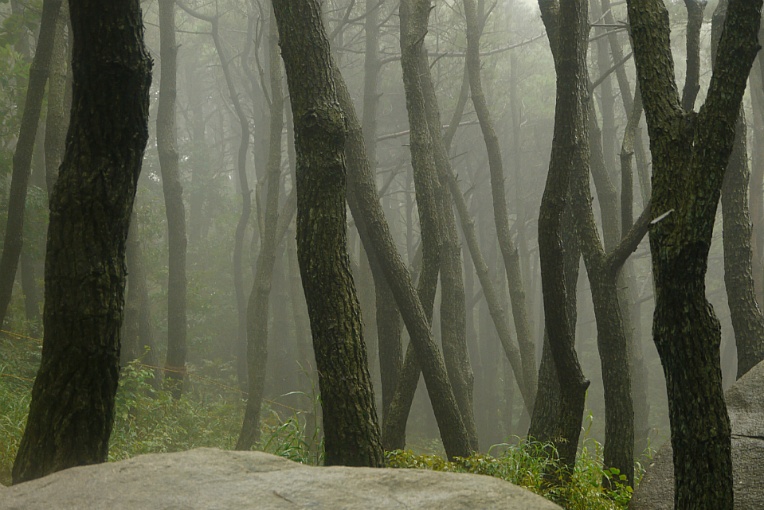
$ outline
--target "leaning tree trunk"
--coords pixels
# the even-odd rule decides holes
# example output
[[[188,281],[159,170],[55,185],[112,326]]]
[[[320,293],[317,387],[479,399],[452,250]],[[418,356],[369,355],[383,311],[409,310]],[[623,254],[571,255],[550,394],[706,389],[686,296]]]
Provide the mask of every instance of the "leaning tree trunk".
[[[68,2],[61,5],[55,28],[55,36],[51,60],[48,87],[44,145],[46,185],[49,198],[54,186],[58,171],[64,155],[66,133],[68,121],[68,105],[66,99],[68,65],[67,58],[67,46],[72,40],[66,37],[66,30],[68,15]]]
[[[0,259],[0,328],[4,322],[10,301],[23,243],[23,228],[26,197],[31,170],[32,157],[53,48],[56,30],[55,28],[62,0],[44,0],[43,6],[38,44],[30,69],[28,84],[19,134],[14,153],[3,250]]]
[[[74,82],[72,115],[65,156],[51,202],[46,258],[44,326],[45,330],[41,365],[34,385],[28,420],[13,470],[14,483],[29,480],[69,467],[106,461],[119,373],[120,328],[123,316],[125,276],[125,247],[132,206],[148,132],[147,124],[152,61],[143,43],[143,24],[138,0],[115,0],[106,4],[89,0],[70,1],[74,51],[73,56]]]
[[[326,465],[381,466],[384,462],[362,331],[360,308],[351,276],[347,251],[345,197],[346,193],[344,144],[347,134],[345,117],[339,104],[333,78],[333,63],[318,1],[293,2],[289,0],[273,0],[289,90],[294,121],[297,158],[297,228],[298,256],[303,285],[309,312],[321,392],[325,438]]]
[[[281,64],[278,48],[278,34],[275,19],[269,21],[268,56],[270,91],[270,139],[266,175],[267,186],[263,238],[257,261],[255,276],[248,303],[247,318],[248,356],[248,393],[245,417],[236,447],[237,450],[248,450],[260,439],[260,412],[265,386],[266,364],[268,355],[269,315],[271,286],[278,242],[277,231],[279,220],[278,206],[280,189],[281,159],[281,150],[284,110],[284,100]]]
[[[730,426],[723,395],[719,351],[721,336],[719,323],[705,295],[705,277],[716,212],[725,172],[735,137],[734,129],[750,68],[758,50],[757,38],[761,16],[761,0],[731,1],[729,7],[705,103],[697,114],[682,108],[675,80],[670,48],[668,13],[662,0],[627,1],[638,77],[643,98],[653,158],[653,211],[657,217],[649,231],[656,298],[653,333],[666,378],[674,462],[676,508],[732,509],[733,501]]]
[[[186,342],[187,327],[186,316],[186,251],[187,245],[185,215],[182,189],[180,178],[176,137],[175,106],[176,101],[177,49],[175,34],[175,0],[159,0],[160,50],[161,71],[157,117],[157,144],[165,203],[168,234],[168,302],[167,323],[168,333],[165,367],[166,375],[165,380],[175,400],[181,397],[185,375],[187,347]]]
[[[536,348],[528,318],[525,293],[520,266],[520,258],[516,247],[511,239],[504,181],[505,174],[498,137],[495,131],[483,90],[480,69],[480,25],[474,0],[463,0],[467,25],[467,50],[466,65],[468,70],[472,101],[479,121],[488,155],[494,216],[499,244],[507,276],[511,305],[522,361],[522,377],[517,378],[518,386],[521,390],[527,409],[532,410],[536,393],[537,377],[535,352]]]
[[[469,442],[448,377],[443,359],[431,334],[429,320],[415,289],[411,277],[397,249],[381,207],[374,177],[366,154],[361,127],[356,117],[352,100],[339,70],[335,66],[334,77],[341,105],[346,114],[349,129],[346,151],[348,162],[348,203],[367,253],[375,253],[382,275],[373,274],[376,283],[381,276],[388,282],[410,336],[411,344],[416,352],[446,452],[449,458],[470,455]]]

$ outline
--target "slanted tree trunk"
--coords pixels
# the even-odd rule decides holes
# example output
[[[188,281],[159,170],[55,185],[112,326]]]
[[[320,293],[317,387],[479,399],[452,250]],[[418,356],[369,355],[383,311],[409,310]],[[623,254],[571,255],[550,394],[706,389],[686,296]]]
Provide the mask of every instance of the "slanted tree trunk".
[[[275,20],[272,16],[269,24],[268,47],[268,70],[270,86],[270,139],[266,172],[267,189],[265,208],[264,228],[260,250],[257,260],[254,282],[249,298],[247,315],[248,357],[248,393],[245,417],[236,447],[237,450],[248,450],[260,439],[260,413],[265,385],[266,365],[268,354],[268,328],[271,286],[278,242],[277,231],[279,220],[278,206],[280,189],[281,161],[281,148],[284,111],[284,100],[281,64],[278,48],[278,32]]]
[[[14,153],[5,232],[2,255],[0,259],[0,328],[4,322],[10,301],[23,243],[23,231],[25,204],[31,169],[32,157],[42,104],[54,43],[56,21],[61,7],[61,0],[44,0],[39,37],[36,51],[30,68],[28,84],[19,133]]]
[[[504,181],[505,173],[498,138],[495,131],[483,90],[480,72],[480,58],[479,54],[481,29],[474,0],[464,0],[465,17],[467,24],[467,52],[466,65],[468,70],[472,102],[479,120],[488,155],[494,216],[499,244],[507,276],[511,305],[522,361],[522,377],[517,378],[527,409],[532,410],[536,393],[537,376],[535,352],[536,348],[528,318],[525,293],[520,266],[520,261],[517,249],[511,239]]]
[[[288,82],[295,129],[295,144],[297,155],[297,228],[298,256],[304,291],[308,306],[321,391],[327,465],[381,466],[384,460],[362,333],[360,310],[351,275],[346,245],[346,166],[344,149],[347,132],[345,117],[340,107],[333,79],[333,63],[318,1],[293,2],[289,0],[274,0],[273,5],[279,30],[279,38]]]
[[[119,373],[120,328],[123,316],[125,276],[125,247],[132,206],[148,132],[147,124],[152,61],[143,43],[143,24],[138,0],[117,0],[107,3],[79,0],[70,3],[74,48],[73,59],[74,81],[72,116],[65,156],[51,200],[45,275],[44,343],[41,365],[33,389],[28,421],[13,468],[14,483],[30,480],[69,467],[106,461]]]
[[[159,0],[160,56],[160,82],[157,118],[157,141],[167,221],[168,237],[168,307],[167,326],[168,330],[167,351],[165,365],[166,375],[165,379],[174,398],[181,398],[186,369],[187,342],[186,301],[187,282],[186,277],[186,253],[187,243],[183,192],[180,178],[176,137],[175,107],[177,91],[176,87],[177,69],[177,47],[175,35],[175,0]]]
[[[457,456],[468,456],[470,452],[468,437],[455,400],[443,359],[432,336],[427,315],[412,282],[412,278],[398,252],[380,204],[375,181],[366,155],[362,132],[349,93],[339,70],[334,68],[334,77],[341,105],[346,114],[349,132],[345,151],[348,159],[348,202],[367,253],[375,253],[382,275],[376,274],[372,265],[375,283],[381,275],[387,280],[411,339],[411,344],[417,353],[417,360],[421,368],[446,452],[449,458]]]
[[[441,288],[440,326],[444,358],[454,392],[469,438],[472,451],[477,451],[479,447],[473,407],[473,391],[474,377],[467,348],[466,329],[466,309],[461,251],[453,208],[453,202],[449,192],[448,183],[453,171],[442,135],[441,118],[437,99],[426,51],[423,46],[419,54],[419,73],[425,104],[428,128],[432,142],[434,162],[437,172],[435,183],[436,199],[440,208],[442,242],[440,274]]]
[[[723,397],[719,348],[721,336],[719,323],[705,295],[705,277],[715,215],[725,172],[735,137],[734,128],[750,68],[758,50],[757,38],[761,16],[761,0],[730,2],[705,103],[697,114],[682,108],[675,80],[669,40],[669,18],[664,3],[658,0],[627,1],[638,77],[643,98],[653,158],[653,209],[656,219],[650,230],[650,238],[656,298],[653,333],[666,377],[675,475],[675,508],[733,509],[733,488],[729,421]]]

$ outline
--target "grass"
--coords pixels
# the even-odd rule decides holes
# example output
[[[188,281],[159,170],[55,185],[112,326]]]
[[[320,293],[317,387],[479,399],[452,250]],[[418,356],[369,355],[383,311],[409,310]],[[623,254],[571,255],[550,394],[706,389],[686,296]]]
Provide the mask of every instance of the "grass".
[[[230,367],[199,367],[199,372],[206,375],[189,384],[183,398],[175,401],[168,392],[152,388],[152,371],[138,362],[123,368],[116,403],[116,416],[110,444],[109,461],[117,461],[141,454],[182,451],[199,447],[234,448],[242,421],[244,405],[237,390],[230,381]],[[596,510],[625,509],[631,496],[631,487],[623,486],[621,474],[602,468],[602,447],[592,439],[585,439],[573,472],[568,476],[561,470],[556,453],[551,445],[516,438],[510,442],[492,447],[487,454],[478,454],[451,462],[438,455],[422,455],[407,451],[387,452],[386,457],[390,468],[412,468],[489,475],[522,486],[571,510]],[[32,383],[40,355],[39,345],[0,337],[0,483],[9,485],[12,465],[25,424]],[[320,431],[310,419],[318,414],[319,401],[316,395],[301,393],[307,402],[308,412],[294,410],[289,416],[280,415],[268,406],[264,406],[260,442],[255,448],[307,464],[321,464],[323,449]],[[603,476],[611,479],[612,490],[601,487]],[[229,380],[214,383],[216,374]]]

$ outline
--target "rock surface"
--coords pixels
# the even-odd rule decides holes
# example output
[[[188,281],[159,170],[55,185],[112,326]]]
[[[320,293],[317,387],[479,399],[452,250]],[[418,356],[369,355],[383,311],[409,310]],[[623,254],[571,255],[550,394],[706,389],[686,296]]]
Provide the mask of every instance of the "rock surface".
[[[137,509],[176,510],[196,509],[213,510],[273,509],[360,510],[415,509],[464,510],[500,508],[506,510],[559,510],[558,506],[524,489],[488,476],[434,472],[421,470],[332,467],[312,467],[260,452],[235,452],[204,448],[180,453],[143,455],[125,461],[68,469],[41,479],[17,485],[0,492],[0,509],[84,509],[133,510]]]
[[[732,427],[732,446],[735,510],[761,510],[764,506],[764,361],[752,369],[729,389],[725,396]],[[672,449],[670,444],[666,444],[658,452],[650,465],[629,506],[629,510],[672,510],[674,494]]]

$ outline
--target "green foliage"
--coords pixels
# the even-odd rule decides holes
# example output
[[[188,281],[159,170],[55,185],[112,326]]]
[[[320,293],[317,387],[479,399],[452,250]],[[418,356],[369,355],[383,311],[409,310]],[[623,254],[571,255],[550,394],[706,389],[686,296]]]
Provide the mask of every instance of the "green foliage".
[[[601,447],[596,441],[587,440],[581,450],[574,471],[568,475],[560,465],[557,454],[552,444],[539,443],[518,438],[517,443],[496,445],[490,449],[494,454],[477,454],[450,462],[437,455],[417,455],[410,451],[397,450],[386,454],[387,466],[395,468],[429,469],[437,471],[479,474],[492,476],[526,488],[570,510],[599,510],[626,509],[633,489],[625,484],[625,476],[620,474],[617,469],[604,469],[601,460]],[[610,480],[611,490],[602,486],[603,477]]]

